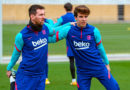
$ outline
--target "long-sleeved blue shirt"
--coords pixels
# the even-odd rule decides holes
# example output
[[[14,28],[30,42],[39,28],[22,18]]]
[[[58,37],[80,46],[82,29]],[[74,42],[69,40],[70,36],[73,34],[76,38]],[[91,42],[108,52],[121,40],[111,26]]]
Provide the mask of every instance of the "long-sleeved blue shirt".
[[[87,26],[85,28],[80,28],[76,25],[76,26],[67,26],[67,27],[66,26],[63,28],[62,27],[59,27],[59,28],[55,28],[56,31],[56,35],[50,36],[50,37],[48,37],[48,42],[53,42],[53,43],[57,41],[62,40],[64,38],[68,39],[70,44],[71,44],[72,47],[71,48],[72,48],[73,52],[75,53],[76,51],[78,51],[77,53],[75,54],[76,58],[79,58],[80,56],[82,56],[82,53],[79,54],[79,57],[77,57],[78,56],[79,51],[81,50],[81,52],[84,52],[85,49],[85,52],[88,52],[89,51],[89,53],[85,54],[84,59],[85,59],[85,57],[87,58],[86,56],[87,56],[87,54],[90,56],[91,56],[90,61],[91,61],[91,59],[94,60],[95,57],[95,54],[97,55],[98,58],[97,58],[98,60],[96,60],[96,62],[94,62],[94,63],[92,62],[93,64],[96,63],[95,65],[97,64],[98,67],[98,63],[100,67],[100,64],[101,64],[101,66],[105,64],[103,64],[102,59],[106,65],[109,64],[109,62],[104,49],[101,41],[101,36],[99,30],[96,27],[91,26],[91,25],[87,24]],[[24,43],[21,38],[20,40],[18,39],[18,41],[17,41],[17,37],[19,37],[19,38],[23,36],[20,33],[16,36],[16,40],[14,41],[19,42],[20,41],[19,45],[17,45],[17,48],[15,46],[14,51],[11,59],[11,62],[9,64],[7,68],[7,70],[11,70],[11,68],[13,67],[17,60],[18,60],[20,53],[19,53],[22,50],[22,48],[19,48],[19,45],[22,47],[23,47],[22,45],[24,45]],[[91,43],[88,43],[92,41],[93,42],[92,47],[94,47],[95,50],[93,50],[93,48],[91,48],[89,49],[89,47],[90,47]],[[93,51],[96,51],[96,53],[91,54]],[[82,60],[82,59],[79,60],[79,59],[78,60],[76,59],[78,61]],[[62,28],[62,29],[59,30],[59,28]],[[84,41],[87,40],[87,42]],[[58,29],[57,31],[56,29]],[[43,32],[44,34],[45,32]],[[40,40],[39,42],[41,42]],[[72,43],[70,43],[71,41]],[[92,56],[94,56],[93,58]],[[79,66],[79,65],[76,65]],[[17,49],[18,48],[18,50]],[[90,53],[90,55],[89,54]],[[98,60],[100,60],[98,61]],[[58,30],[59,30],[59,31]],[[76,35],[75,35],[76,34]],[[76,39],[77,38],[77,39]],[[76,40],[75,40],[76,39]],[[20,44],[21,43],[21,44]],[[23,43],[23,44],[22,43]],[[38,44],[38,43],[37,44]],[[97,54],[96,53],[97,53]],[[83,54],[84,55],[84,54]],[[79,62],[78,62],[79,63]],[[81,66],[82,66],[82,65]],[[83,65],[84,66],[84,65]]]
[[[16,35],[15,42],[14,50],[12,55],[11,60],[7,67],[7,70],[10,71],[13,67],[19,58],[19,57],[22,51],[22,61],[20,63],[18,70],[18,72],[23,72],[28,75],[43,75],[45,72],[45,68],[47,61],[48,47],[48,43],[49,43],[53,42],[51,40],[52,37],[48,38],[50,36],[54,34],[58,31],[64,27],[68,26],[69,25],[71,24],[69,23],[68,23],[59,27],[53,28],[49,24],[45,23],[43,26],[42,30],[39,32],[35,32],[37,31],[32,30],[31,26],[27,25],[21,32]]]
[[[56,35],[53,36],[53,38],[51,38],[53,42],[60,40],[64,38],[66,38],[68,41],[74,54],[74,56],[76,60],[77,71],[80,72],[87,70],[99,70],[104,69],[105,64],[108,65],[109,63],[108,59],[105,52],[103,45],[101,41],[101,36],[99,30],[95,27],[91,25],[87,24],[86,27],[82,28],[78,27],[77,25],[75,26],[69,26],[64,28],[64,30],[57,32]]]

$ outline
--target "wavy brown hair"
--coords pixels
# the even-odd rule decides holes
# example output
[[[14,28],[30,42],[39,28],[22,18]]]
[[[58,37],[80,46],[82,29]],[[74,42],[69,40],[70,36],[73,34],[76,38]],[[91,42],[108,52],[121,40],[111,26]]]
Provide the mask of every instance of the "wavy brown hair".
[[[88,15],[90,14],[90,10],[87,6],[83,5],[78,5],[80,6],[75,7],[74,14],[75,17],[77,17],[78,13]]]

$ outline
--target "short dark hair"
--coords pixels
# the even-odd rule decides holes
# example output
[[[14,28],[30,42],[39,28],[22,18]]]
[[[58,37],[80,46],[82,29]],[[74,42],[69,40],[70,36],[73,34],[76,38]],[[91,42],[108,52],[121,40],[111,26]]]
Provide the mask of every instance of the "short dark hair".
[[[32,14],[34,14],[35,16],[37,9],[46,9],[44,7],[40,5],[35,4],[31,6],[30,7],[28,11],[29,11],[29,16]]]
[[[90,14],[90,10],[87,6],[83,5],[80,5],[76,7],[75,6],[74,15],[75,16],[77,17],[78,13],[89,15]]]
[[[69,3],[64,4],[64,7],[66,11],[72,11],[73,6],[72,5],[72,4],[68,2]]]

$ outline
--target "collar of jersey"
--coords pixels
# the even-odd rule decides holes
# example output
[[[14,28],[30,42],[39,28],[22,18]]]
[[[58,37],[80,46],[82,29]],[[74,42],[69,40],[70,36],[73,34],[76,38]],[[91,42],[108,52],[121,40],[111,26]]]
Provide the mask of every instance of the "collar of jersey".
[[[77,23],[75,26],[78,30],[82,30],[80,29],[85,30],[88,28],[89,28],[89,24],[87,23],[85,27],[81,28],[82,27],[77,26]]]
[[[35,33],[38,33],[38,31],[33,30],[30,25],[27,25],[27,28]]]

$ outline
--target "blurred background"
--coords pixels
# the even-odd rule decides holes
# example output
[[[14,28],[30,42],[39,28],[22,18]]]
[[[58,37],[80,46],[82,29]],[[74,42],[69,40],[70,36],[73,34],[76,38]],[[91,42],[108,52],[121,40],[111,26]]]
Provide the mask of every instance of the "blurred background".
[[[91,15],[89,17],[89,22],[98,23],[116,23],[120,21],[129,22],[130,22],[130,0],[37,0],[39,1],[35,0],[2,0],[3,2],[2,9],[3,23],[7,23],[7,24],[11,23],[12,24],[21,23],[25,23],[26,20],[28,22],[29,19],[28,14],[28,8],[30,5],[31,4],[40,4],[44,6],[45,6],[46,10],[46,16],[47,18],[51,18],[55,20],[60,16],[65,13],[63,5],[67,2],[71,2],[74,6],[74,7],[81,4],[87,5],[90,9],[91,11]]]
[[[69,2],[73,4],[73,8],[74,10],[75,6],[83,4],[88,6],[90,8],[91,12],[89,17],[88,18],[88,23],[91,24],[92,24],[97,27],[100,31],[102,35],[102,39],[105,47],[106,47],[106,52],[109,53],[130,53],[130,47],[129,49],[130,43],[129,44],[130,38],[130,0],[53,0],[27,0],[2,0],[2,13],[3,33],[3,56],[10,56],[12,52],[13,48],[13,44],[15,37],[16,34],[27,24],[29,20],[28,11],[29,6],[33,4],[40,4],[44,6],[45,7],[46,17],[47,18],[53,19],[55,22],[57,19],[57,18],[66,13],[63,5],[67,2]],[[55,48],[51,47],[49,47],[49,54],[66,54],[66,50],[64,40],[57,44],[59,44],[60,45],[55,44],[57,45],[54,44]]]

